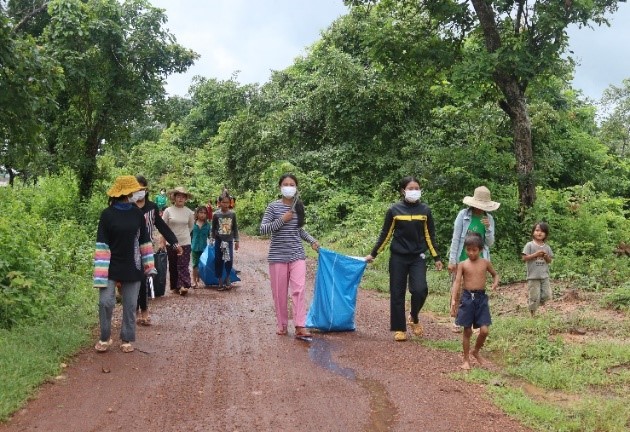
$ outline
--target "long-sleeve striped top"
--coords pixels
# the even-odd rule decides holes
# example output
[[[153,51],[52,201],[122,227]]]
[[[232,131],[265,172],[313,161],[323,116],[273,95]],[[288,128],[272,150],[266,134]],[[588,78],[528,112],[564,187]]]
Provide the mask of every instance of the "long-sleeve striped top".
[[[312,245],[316,240],[302,228],[298,226],[296,213],[295,212],[291,221],[285,223],[282,219],[282,215],[291,209],[291,206],[284,204],[280,199],[269,204],[264,214],[260,227],[260,233],[263,235],[271,235],[271,242],[268,255],[268,261],[272,263],[284,263],[302,260],[306,258],[302,242],[304,240]]]

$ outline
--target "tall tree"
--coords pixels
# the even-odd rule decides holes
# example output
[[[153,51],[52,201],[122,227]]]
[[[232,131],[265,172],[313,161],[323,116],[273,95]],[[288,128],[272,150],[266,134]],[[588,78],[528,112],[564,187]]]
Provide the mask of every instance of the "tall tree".
[[[10,174],[12,184],[14,175],[17,171],[26,177],[30,173],[38,172],[43,163],[42,138],[43,122],[40,113],[54,107],[54,97],[61,83],[62,71],[57,62],[47,55],[42,47],[37,44],[34,38],[19,31],[14,19],[8,16],[0,3],[0,163]]]
[[[624,158],[630,145],[630,79],[624,79],[620,87],[612,85],[604,91],[601,103],[605,106],[609,113],[603,120],[600,134],[603,140],[613,152]]]
[[[567,29],[569,25],[586,26],[608,24],[604,15],[615,11],[620,0],[601,0],[583,1],[563,0],[424,0],[420,2],[412,0],[346,0],[346,4],[356,7],[368,9],[384,6],[391,9],[409,9],[419,4],[422,12],[443,25],[440,34],[458,44],[464,39],[462,62],[455,67],[453,78],[460,77],[460,84],[468,88],[475,86],[484,92],[486,100],[495,100],[510,120],[516,166],[520,204],[523,209],[531,207],[536,198],[534,168],[534,155],[532,145],[532,127],[527,98],[528,87],[533,80],[542,80],[551,75],[567,75],[572,62],[564,57],[568,43]],[[458,33],[460,37],[452,37]]]
[[[198,55],[176,43],[175,37],[163,27],[167,20],[163,10],[152,7],[146,0],[129,0],[122,2],[114,0],[54,0],[49,3],[50,22],[42,35],[44,45],[50,54],[60,62],[65,72],[65,85],[57,100],[60,109],[52,116],[48,147],[61,161],[76,170],[80,179],[80,189],[83,196],[90,194],[96,171],[96,158],[105,143],[120,142],[128,136],[128,126],[143,115],[145,104],[164,97],[164,80],[169,74],[184,72]]]

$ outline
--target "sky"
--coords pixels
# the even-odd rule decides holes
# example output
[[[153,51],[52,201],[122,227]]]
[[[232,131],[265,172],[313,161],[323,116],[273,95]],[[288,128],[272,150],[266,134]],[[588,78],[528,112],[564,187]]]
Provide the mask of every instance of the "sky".
[[[186,74],[170,75],[166,89],[169,94],[185,96],[194,75],[225,80],[238,73],[236,79],[240,84],[257,83],[262,84],[268,81],[272,70],[281,70],[291,65],[296,57],[306,55],[306,49],[320,38],[320,34],[336,19],[347,12],[342,0],[149,0],[153,5],[166,10],[168,18],[167,27],[180,44],[195,51],[201,56]],[[570,48],[573,52],[572,57],[578,61],[573,86],[595,101],[600,98],[604,89],[612,84],[619,86],[622,80],[630,76],[630,3],[621,3],[618,12],[610,17],[611,27],[580,28],[570,28]]]

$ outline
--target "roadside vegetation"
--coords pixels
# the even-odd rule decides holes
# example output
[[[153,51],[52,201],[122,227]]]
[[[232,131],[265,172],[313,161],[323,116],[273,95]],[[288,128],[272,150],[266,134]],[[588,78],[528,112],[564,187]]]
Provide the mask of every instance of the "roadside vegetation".
[[[630,79],[608,89],[600,102],[605,114],[597,118],[597,106],[569,85],[573,64],[563,51],[566,26],[572,23],[600,23],[618,2],[515,2],[521,6],[543,3],[550,7],[520,10],[520,14],[549,13],[538,21],[546,24],[542,34],[512,29],[506,2],[478,2],[494,7],[505,49],[492,52],[472,11],[461,2],[349,1],[350,13],[336,21],[308,51],[285,70],[274,72],[268,83],[241,85],[236,74],[229,80],[195,77],[187,97],[164,97],[163,76],[188,69],[197,55],[177,44],[163,28],[163,14],[145,2],[56,0],[48,2],[0,2],[0,44],[5,72],[0,75],[0,96],[0,169],[8,174],[10,186],[0,188],[0,421],[9,417],[81,347],[87,346],[97,319],[96,292],[91,286],[93,244],[98,216],[106,204],[105,191],[118,174],[142,174],[149,180],[151,194],[183,184],[196,196],[189,206],[205,204],[227,186],[235,196],[240,227],[254,236],[266,204],[277,195],[277,180],[283,172],[295,172],[307,211],[307,225],[325,247],[353,255],[368,255],[379,232],[386,208],[399,198],[394,188],[401,176],[413,174],[422,179],[423,196],[435,215],[439,252],[446,257],[454,218],[476,186],[486,185],[502,206],[495,213],[498,236],[491,255],[503,283],[492,297],[493,324],[486,350],[497,367],[452,377],[485,384],[490,397],[509,414],[540,431],[621,431],[630,428],[630,201],[629,123]],[[543,219],[551,226],[549,241],[556,257],[551,265],[555,300],[532,320],[524,306],[524,267],[519,256],[534,223]],[[448,324],[449,284],[447,273],[430,271],[430,294],[425,310]],[[366,271],[362,288],[388,292],[387,257],[385,252]],[[460,351],[458,335],[451,339],[422,341],[427,348]],[[518,97],[506,102],[506,88],[518,81]]]

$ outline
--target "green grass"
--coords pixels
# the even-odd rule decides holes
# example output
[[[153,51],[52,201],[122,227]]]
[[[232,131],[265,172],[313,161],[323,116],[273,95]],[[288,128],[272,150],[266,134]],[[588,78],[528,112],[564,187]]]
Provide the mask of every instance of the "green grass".
[[[60,363],[73,354],[91,338],[90,330],[94,325],[94,314],[91,310],[69,316],[57,318],[51,321],[29,326],[18,326],[9,331],[0,329],[0,421],[5,421],[9,415],[21,407],[44,381],[59,374],[61,368]]]
[[[571,432],[584,431],[630,431],[630,343],[630,321],[624,308],[627,296],[623,288],[597,294],[606,301],[593,300],[587,307],[560,313],[548,311],[532,319],[526,309],[513,308],[509,299],[491,295],[492,306],[504,313],[494,315],[490,335],[484,348],[502,369],[500,374],[476,368],[468,373],[453,373],[453,378],[486,385],[488,393],[498,407],[534,430]],[[427,274],[429,295],[423,309],[447,320],[450,303],[450,280],[447,272],[436,272],[430,267]],[[361,287],[388,293],[389,277],[387,270],[387,257],[379,257],[379,261],[367,269]],[[429,348],[457,352],[461,350],[461,342],[457,340],[431,341],[425,340],[420,343]],[[520,280],[523,264],[519,262],[511,266],[507,282]],[[568,335],[575,329],[585,329],[587,336],[573,340]],[[618,316],[613,313],[600,313],[602,305],[607,305],[609,310],[617,310]]]

